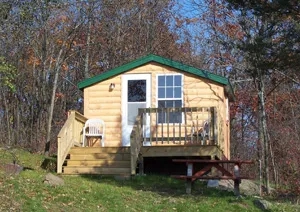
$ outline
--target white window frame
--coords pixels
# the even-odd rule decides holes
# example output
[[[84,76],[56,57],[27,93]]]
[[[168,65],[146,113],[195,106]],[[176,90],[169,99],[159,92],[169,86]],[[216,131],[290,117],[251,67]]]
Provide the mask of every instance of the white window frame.
[[[184,82],[183,84],[184,80],[184,75],[179,73],[169,73],[165,74],[157,74],[156,77],[156,106],[158,109],[158,102],[161,100],[173,100],[173,101],[177,100],[181,100],[181,107],[184,107],[184,101],[183,94]],[[175,75],[180,76],[181,76],[181,98],[159,98],[158,94],[159,90],[158,79],[160,76],[177,76]],[[182,119],[181,117],[182,122],[181,123],[177,122],[173,124],[182,124],[183,122],[183,113],[182,115]],[[168,124],[166,123],[159,123],[162,124]]]

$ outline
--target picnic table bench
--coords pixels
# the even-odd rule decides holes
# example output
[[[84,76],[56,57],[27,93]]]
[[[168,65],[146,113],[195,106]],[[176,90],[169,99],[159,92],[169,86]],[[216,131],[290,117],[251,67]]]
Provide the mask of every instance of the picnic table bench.
[[[195,180],[200,179],[209,179],[228,180],[230,179],[234,181],[235,191],[236,195],[239,195],[239,185],[241,181],[241,179],[252,179],[251,177],[245,176],[240,176],[240,169],[242,164],[252,164],[255,162],[253,161],[229,160],[211,160],[191,159],[173,159],[173,162],[180,163],[186,163],[187,167],[187,170],[186,175],[171,175],[171,177],[179,179],[183,179],[186,180],[186,192],[187,194],[191,194],[192,186],[192,184]],[[213,167],[215,168],[222,173],[220,176],[206,176],[205,174],[210,171]],[[224,164],[234,164],[234,168],[233,173],[223,167]],[[203,164],[202,168],[199,170],[195,170],[195,166],[193,166],[197,163],[199,164],[199,163]]]

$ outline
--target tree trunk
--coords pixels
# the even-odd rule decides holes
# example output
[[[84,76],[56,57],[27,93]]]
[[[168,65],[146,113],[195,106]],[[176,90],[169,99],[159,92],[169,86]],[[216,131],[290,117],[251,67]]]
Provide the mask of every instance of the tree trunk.
[[[264,77],[261,70],[259,70],[258,73],[258,82],[259,80],[258,87],[258,104],[259,110],[259,139],[261,143],[263,148],[262,155],[263,167],[264,173],[263,178],[264,184],[266,188],[266,193],[268,194],[270,193],[269,180],[269,165],[268,161],[269,151],[269,143],[267,133],[266,115],[265,106],[265,93],[264,95],[265,90],[264,81]]]
[[[85,64],[84,71],[84,77],[85,79],[89,78],[90,74],[89,76],[89,60],[90,46],[91,34],[91,30],[92,22],[90,16],[92,14],[89,14],[88,21],[88,29],[87,33],[86,48]]]
[[[56,61],[55,70],[55,75],[53,83],[52,93],[51,100],[49,108],[49,112],[47,128],[47,134],[46,138],[45,149],[44,153],[47,157],[49,154],[50,149],[51,133],[51,129],[52,125],[53,115],[55,100],[56,89],[57,89],[58,78],[61,66],[61,56],[63,52],[63,49],[65,45],[65,42],[64,42],[61,49],[60,50]]]
[[[9,115],[9,108],[7,104],[7,100],[4,92],[2,93],[3,97],[3,100],[5,108],[6,124],[6,129],[7,135],[8,145],[11,145],[11,131]],[[4,142],[7,144],[7,141]]]

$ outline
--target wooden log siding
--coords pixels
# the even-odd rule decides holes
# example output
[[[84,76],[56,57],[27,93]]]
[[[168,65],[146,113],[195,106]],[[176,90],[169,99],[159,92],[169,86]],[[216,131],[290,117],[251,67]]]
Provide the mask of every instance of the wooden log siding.
[[[139,114],[143,114],[143,118],[142,123],[145,125],[147,121],[147,116],[150,121],[150,136],[148,137],[144,136],[143,139],[144,142],[149,142],[153,145],[168,144],[215,144],[216,140],[217,129],[216,120],[216,111],[215,107],[185,107],[181,108],[139,108]],[[175,112],[178,112],[182,114],[182,122],[176,123],[170,123],[170,115]],[[208,138],[202,138],[203,133],[200,132],[203,130],[203,124],[207,121],[209,124],[209,131]],[[164,123],[159,123],[159,116],[160,112],[166,114],[166,119]],[[146,127],[144,125],[143,129]]]

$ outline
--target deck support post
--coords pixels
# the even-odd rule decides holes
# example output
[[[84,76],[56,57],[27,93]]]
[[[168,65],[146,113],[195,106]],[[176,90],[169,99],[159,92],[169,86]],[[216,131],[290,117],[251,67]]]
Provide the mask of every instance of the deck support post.
[[[236,163],[234,166],[234,168],[233,172],[234,176],[236,179],[234,179],[234,192],[235,196],[240,197],[240,190],[239,186],[241,182],[241,179],[239,179],[240,177],[240,168],[239,164]]]
[[[192,180],[191,178],[187,178],[186,181],[186,192],[187,194],[191,194],[192,188]],[[187,176],[192,176],[193,174],[193,163],[187,163]]]
[[[143,157],[140,153],[138,158],[139,170],[139,175],[144,175],[144,162]]]

